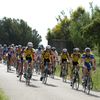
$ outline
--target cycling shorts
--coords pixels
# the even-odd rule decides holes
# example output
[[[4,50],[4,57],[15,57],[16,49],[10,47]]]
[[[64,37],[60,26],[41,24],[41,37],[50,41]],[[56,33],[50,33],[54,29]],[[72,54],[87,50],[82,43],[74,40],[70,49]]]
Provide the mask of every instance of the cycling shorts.
[[[72,62],[73,66],[76,66],[80,63],[76,62],[73,62],[75,61]]]
[[[90,63],[85,62],[84,64],[86,68],[87,67],[88,70],[91,70],[92,66],[92,64]]]
[[[28,61],[29,64],[32,60],[32,57],[30,57],[26,56],[26,60]]]
[[[51,61],[48,59],[44,59],[44,66],[47,66],[45,65]]]
[[[67,62],[67,59],[62,59],[62,63]]]

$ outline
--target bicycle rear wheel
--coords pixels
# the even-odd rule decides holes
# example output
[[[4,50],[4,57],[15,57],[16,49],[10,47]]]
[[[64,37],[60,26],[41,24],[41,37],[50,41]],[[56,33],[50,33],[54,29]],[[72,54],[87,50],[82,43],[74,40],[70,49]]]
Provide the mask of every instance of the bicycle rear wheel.
[[[74,84],[75,89],[78,90],[79,88],[79,77],[76,77]]]
[[[90,94],[90,90],[94,87],[93,86],[92,78],[88,77],[87,82],[87,92],[86,90],[87,94]]]
[[[48,74],[44,73],[42,81],[43,84],[46,84],[47,82],[47,75]]]

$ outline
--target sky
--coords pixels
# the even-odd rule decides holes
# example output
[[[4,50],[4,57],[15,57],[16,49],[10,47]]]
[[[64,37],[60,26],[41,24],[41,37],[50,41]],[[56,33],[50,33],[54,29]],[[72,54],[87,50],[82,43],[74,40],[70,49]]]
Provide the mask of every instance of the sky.
[[[89,2],[93,1],[93,4],[96,5],[100,6],[100,0],[0,0],[0,18],[6,17],[22,19],[27,22],[27,24],[31,27],[33,28],[31,29],[36,29],[38,32],[42,37],[42,41],[41,45],[42,43],[45,47],[47,45],[47,41],[45,37],[46,37],[47,29],[49,28],[53,29],[52,28],[57,24],[56,17],[61,14],[59,13],[63,10],[65,11],[66,15],[69,15],[69,11],[72,9],[74,9],[74,10],[79,6],[80,6],[84,7],[88,12],[89,10]]]

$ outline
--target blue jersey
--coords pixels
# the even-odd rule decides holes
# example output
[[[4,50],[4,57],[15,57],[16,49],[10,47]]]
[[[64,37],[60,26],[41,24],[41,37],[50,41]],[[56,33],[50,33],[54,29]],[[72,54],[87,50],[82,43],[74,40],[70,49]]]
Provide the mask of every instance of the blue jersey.
[[[6,47],[7,48],[3,48],[3,54],[7,53],[8,52],[8,48]]]
[[[84,60],[84,65],[89,69],[91,69],[92,65],[92,61],[91,63],[92,59],[94,59],[94,55],[92,54],[89,55],[83,54],[82,57]]]

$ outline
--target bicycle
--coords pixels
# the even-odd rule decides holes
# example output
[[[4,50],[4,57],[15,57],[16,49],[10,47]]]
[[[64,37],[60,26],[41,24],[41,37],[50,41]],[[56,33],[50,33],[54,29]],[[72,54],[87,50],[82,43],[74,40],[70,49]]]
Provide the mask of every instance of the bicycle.
[[[39,74],[40,74],[40,69],[41,61],[39,60],[37,60],[36,65],[36,73]]]
[[[82,90],[88,94],[91,92],[89,91],[93,89],[93,83],[92,79],[90,75],[90,71],[88,69],[87,72],[85,76],[83,78],[83,84],[82,82],[83,88],[85,90]]]
[[[11,57],[8,53],[7,58],[7,72],[11,71],[11,63],[10,65],[11,61]]]
[[[20,61],[19,64],[20,69],[19,70],[19,81],[21,81],[23,73],[23,61]]]
[[[52,63],[51,66],[51,78],[53,78],[54,79],[56,68],[54,63]]]
[[[79,82],[80,84],[79,75],[79,70],[77,66],[73,66],[74,69],[73,70],[72,83],[72,89],[76,88],[74,89],[78,90],[79,88]]]
[[[84,82],[82,83],[84,91],[85,92],[88,94],[90,94],[90,90],[94,89],[93,88],[93,83],[92,79],[89,74],[86,74],[84,77]]]
[[[49,70],[48,71],[49,63],[50,62],[46,62],[46,64],[44,70],[42,78],[43,77],[42,79],[42,83],[45,84],[47,83],[48,72]]]
[[[66,62],[64,62],[62,66],[62,78],[63,82],[66,82],[67,77],[68,73],[68,67]]]
[[[27,69],[26,70],[24,76],[26,80],[26,85],[30,85],[30,80],[32,76],[31,63],[28,61]]]

